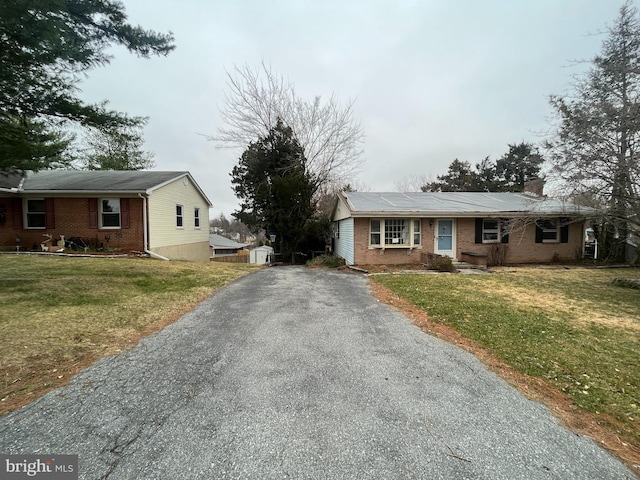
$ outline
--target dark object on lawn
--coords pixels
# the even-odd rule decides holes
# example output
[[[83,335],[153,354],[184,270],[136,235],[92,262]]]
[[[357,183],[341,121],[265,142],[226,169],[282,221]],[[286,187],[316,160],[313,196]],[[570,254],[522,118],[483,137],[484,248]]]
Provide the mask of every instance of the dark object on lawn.
[[[67,239],[65,243],[66,247],[71,249],[75,251],[79,251],[81,250],[86,252],[89,247],[85,241],[80,237],[71,237]]]
[[[629,279],[617,278],[612,281],[613,284],[618,286],[636,289],[640,290],[640,279]]]

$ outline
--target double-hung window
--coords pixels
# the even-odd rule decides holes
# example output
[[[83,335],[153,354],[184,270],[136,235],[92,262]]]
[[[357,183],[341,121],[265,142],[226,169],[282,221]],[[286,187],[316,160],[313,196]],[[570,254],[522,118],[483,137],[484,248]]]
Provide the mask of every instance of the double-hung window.
[[[101,199],[100,204],[100,228],[120,228],[121,224],[121,219],[120,198],[112,198],[110,199]]]
[[[370,246],[389,247],[403,247],[410,248],[421,244],[421,237],[420,220],[410,219],[371,219],[369,232],[370,236]]]
[[[542,242],[546,243],[559,242],[559,236],[558,219],[545,219],[541,221],[542,237]]]
[[[200,227],[200,209],[199,207],[195,207],[194,210],[194,225],[195,229],[199,229]]]
[[[30,229],[39,229],[46,228],[46,220],[45,199],[26,199],[26,227]]]
[[[377,219],[372,219],[370,222],[370,245],[380,245],[381,239],[381,220]]]
[[[496,243],[500,241],[500,223],[498,219],[483,219],[482,234],[482,243]]]
[[[176,227],[179,228],[184,228],[184,209],[183,205],[177,204],[176,207]]]

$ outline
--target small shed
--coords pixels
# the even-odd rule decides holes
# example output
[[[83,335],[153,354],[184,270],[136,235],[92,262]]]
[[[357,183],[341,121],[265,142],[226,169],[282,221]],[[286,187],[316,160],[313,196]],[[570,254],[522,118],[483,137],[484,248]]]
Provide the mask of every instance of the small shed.
[[[267,264],[273,262],[273,248],[269,246],[264,245],[253,249],[250,252],[250,264]]]

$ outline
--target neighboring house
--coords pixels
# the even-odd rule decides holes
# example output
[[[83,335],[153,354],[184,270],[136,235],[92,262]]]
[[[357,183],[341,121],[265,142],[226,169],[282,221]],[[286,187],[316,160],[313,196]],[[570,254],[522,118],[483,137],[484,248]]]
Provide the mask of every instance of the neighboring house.
[[[0,246],[17,246],[24,250],[39,249],[41,243],[51,236],[54,246],[60,237],[79,239],[93,248],[124,253],[134,251],[145,252],[157,258],[206,261],[210,258],[209,235],[209,209],[212,204],[188,172],[136,171],[92,171],[54,170],[31,173],[24,176],[0,176]]]
[[[334,252],[349,264],[356,265],[424,263],[429,254],[448,256],[455,260],[477,263],[539,263],[574,260],[583,254],[584,242],[584,219],[593,214],[593,210],[531,193],[438,192],[398,193],[344,192],[338,194],[332,216],[334,224]]]
[[[237,255],[239,251],[245,250],[248,246],[247,244],[239,243],[227,238],[217,234],[211,234],[209,237],[209,241],[212,252],[212,257],[223,256]]]

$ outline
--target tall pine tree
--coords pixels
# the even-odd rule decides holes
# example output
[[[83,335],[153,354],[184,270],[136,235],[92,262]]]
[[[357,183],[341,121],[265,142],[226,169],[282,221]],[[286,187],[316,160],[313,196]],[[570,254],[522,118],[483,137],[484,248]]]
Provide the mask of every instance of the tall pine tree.
[[[640,143],[640,19],[637,11],[629,1],[624,4],[616,21],[608,30],[608,35],[602,45],[601,53],[592,60],[590,70],[580,78],[574,86],[575,92],[568,97],[551,96],[551,103],[560,121],[555,135],[548,143],[555,174],[569,187],[574,195],[579,198],[589,197],[600,206],[604,220],[602,228],[598,230],[601,250],[611,261],[623,261],[625,254],[625,244],[630,232],[640,230],[640,172],[637,153]]]
[[[174,49],[172,34],[159,34],[128,23],[123,4],[114,0],[12,0],[0,2],[0,158],[0,170],[4,172],[43,168],[63,158],[60,154],[68,147],[71,137],[60,133],[61,128],[84,126],[107,128],[140,125],[143,119],[129,117],[125,114],[107,109],[104,104],[87,104],[79,98],[78,83],[90,69],[108,64],[111,58],[107,51],[110,46],[121,45],[139,56],[165,55]]]
[[[292,130],[279,119],[268,135],[249,145],[232,171],[232,183],[235,194],[241,201],[241,208],[232,215],[255,231],[264,229],[268,235],[275,234],[279,252],[284,259],[294,259],[294,255],[303,240],[307,224],[316,211],[313,199],[317,187],[312,176],[307,170],[306,159],[302,148],[294,136]]]

